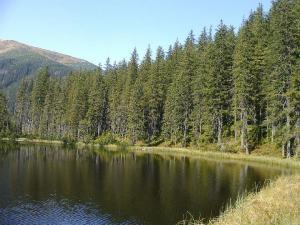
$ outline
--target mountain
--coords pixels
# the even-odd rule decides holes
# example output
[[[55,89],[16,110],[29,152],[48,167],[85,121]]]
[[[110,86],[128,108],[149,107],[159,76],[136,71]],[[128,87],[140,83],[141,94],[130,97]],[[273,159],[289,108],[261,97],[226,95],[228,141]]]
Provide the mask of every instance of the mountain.
[[[44,67],[48,66],[50,71],[51,75],[58,76],[62,76],[68,74],[71,70],[88,69],[94,69],[97,67],[95,65],[84,60],[76,58],[70,56],[47,50],[23,44],[15,41],[9,40],[0,40],[0,88],[6,88],[12,85],[17,82],[24,77],[35,74],[38,70]]]
[[[97,66],[87,61],[63,54],[39,48],[31,46],[11,40],[0,40],[0,90],[2,89],[6,94],[9,102],[10,108],[13,109],[13,105],[17,89],[19,82],[22,78],[35,75],[39,70],[47,66],[48,66],[50,74],[53,76],[64,76],[75,70],[91,70],[97,68]]]

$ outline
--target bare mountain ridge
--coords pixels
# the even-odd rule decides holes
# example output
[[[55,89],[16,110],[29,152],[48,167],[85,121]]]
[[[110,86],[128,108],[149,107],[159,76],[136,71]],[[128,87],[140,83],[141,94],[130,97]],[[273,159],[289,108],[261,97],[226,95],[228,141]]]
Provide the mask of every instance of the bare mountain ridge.
[[[4,40],[0,39],[0,56],[6,53],[8,53],[12,51],[26,52],[30,52],[38,54],[50,60],[66,65],[83,64],[86,66],[95,67],[95,65],[85,60],[76,58],[68,55],[63,54],[48,50],[28,45],[12,40]]]

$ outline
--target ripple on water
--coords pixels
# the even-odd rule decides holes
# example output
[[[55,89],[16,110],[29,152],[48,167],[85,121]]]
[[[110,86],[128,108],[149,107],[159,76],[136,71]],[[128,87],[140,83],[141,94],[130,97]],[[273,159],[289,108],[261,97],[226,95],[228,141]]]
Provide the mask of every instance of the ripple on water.
[[[0,208],[0,224],[11,225],[67,225],[71,224],[82,225],[91,225],[95,224],[99,225],[110,224],[119,224],[126,225],[137,224],[141,224],[134,220],[118,221],[109,214],[101,213],[101,211],[91,204],[75,203],[65,199],[60,200],[52,199],[48,199],[44,201],[30,201],[26,199],[19,200],[12,202],[4,208]]]

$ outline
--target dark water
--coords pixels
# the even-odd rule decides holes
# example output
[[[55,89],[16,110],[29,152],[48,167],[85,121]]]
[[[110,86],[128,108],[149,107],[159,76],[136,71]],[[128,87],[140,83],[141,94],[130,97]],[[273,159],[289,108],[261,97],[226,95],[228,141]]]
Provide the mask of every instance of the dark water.
[[[261,167],[255,167],[245,164],[208,161],[200,159],[176,156],[143,155],[130,153],[101,151],[66,149],[61,147],[33,145],[11,146],[0,144],[0,224],[116,224],[138,224],[171,225],[181,220],[190,213],[196,218],[200,217],[207,219],[217,216],[224,206],[235,199],[246,190],[252,190],[257,186],[261,186],[266,180],[287,172],[283,170]]]

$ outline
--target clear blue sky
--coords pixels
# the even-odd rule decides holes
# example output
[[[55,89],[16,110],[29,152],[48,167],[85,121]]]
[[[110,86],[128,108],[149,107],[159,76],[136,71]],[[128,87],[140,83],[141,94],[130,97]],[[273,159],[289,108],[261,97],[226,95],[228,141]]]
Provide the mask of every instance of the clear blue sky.
[[[118,61],[124,58],[128,59],[135,46],[141,59],[149,43],[154,53],[159,44],[165,49],[177,39],[184,41],[191,28],[197,36],[205,26],[216,28],[222,18],[225,23],[238,28],[244,18],[248,16],[249,12],[257,7],[260,1],[266,10],[270,9],[271,0],[0,0],[0,38],[14,40],[85,59],[96,64],[100,63],[104,64],[107,57]]]

